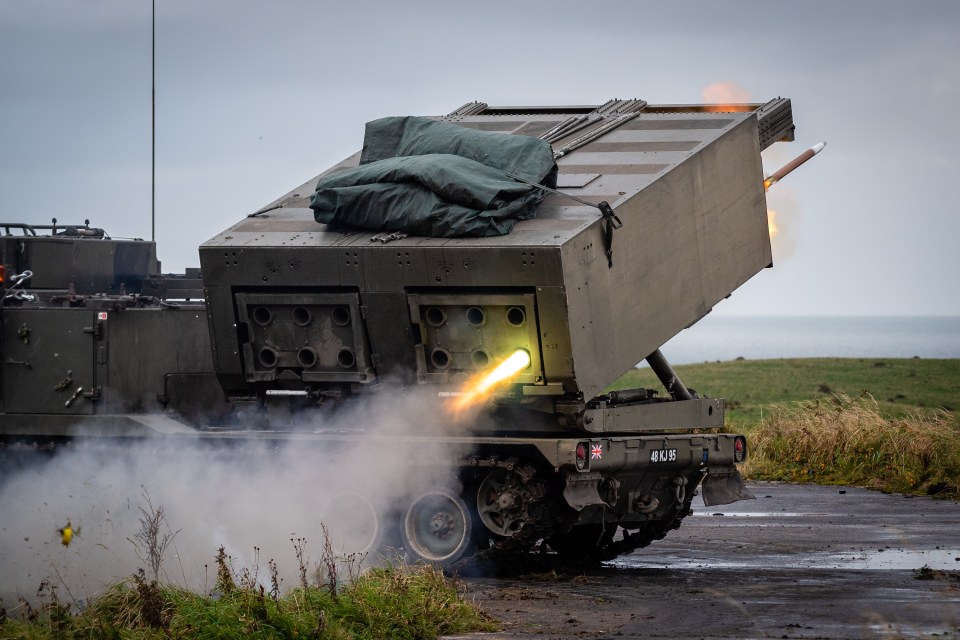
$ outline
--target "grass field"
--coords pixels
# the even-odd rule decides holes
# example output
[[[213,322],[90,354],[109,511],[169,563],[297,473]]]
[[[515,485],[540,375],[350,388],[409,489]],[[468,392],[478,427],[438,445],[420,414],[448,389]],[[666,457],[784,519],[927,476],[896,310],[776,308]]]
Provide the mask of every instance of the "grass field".
[[[876,400],[882,412],[894,416],[902,416],[917,409],[930,413],[939,407],[954,413],[960,408],[960,359],[869,359],[814,358],[810,359],[744,360],[676,366],[675,370],[685,384],[705,396],[725,398],[727,402],[727,421],[729,425],[747,428],[759,423],[762,411],[767,413],[773,405],[788,406],[793,403],[842,393],[855,398],[865,391]],[[610,389],[636,387],[663,388],[649,368],[633,370],[618,380]]]
[[[788,480],[865,486],[887,491],[935,495],[948,498],[960,498],[960,423],[956,412],[960,404],[960,360],[912,359],[855,359],[821,358],[748,361],[742,360],[675,367],[679,379],[702,395],[727,399],[727,430],[747,433],[752,453],[743,469],[747,477],[759,480]],[[610,388],[663,388],[650,369],[639,369],[625,375]]]

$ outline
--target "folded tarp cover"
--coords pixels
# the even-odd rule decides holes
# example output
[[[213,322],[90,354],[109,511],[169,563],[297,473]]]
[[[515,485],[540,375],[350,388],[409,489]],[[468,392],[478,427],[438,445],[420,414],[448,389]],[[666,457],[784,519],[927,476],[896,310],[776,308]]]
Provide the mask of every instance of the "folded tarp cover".
[[[545,195],[544,191],[509,177],[508,173],[533,183],[555,188],[557,169],[549,143],[534,137],[480,131],[429,119],[408,116],[384,118],[367,123],[360,166],[320,177],[310,203],[318,222],[360,228],[373,231],[400,231],[413,235],[438,237],[491,236],[509,233],[516,221],[534,217],[536,206]]]

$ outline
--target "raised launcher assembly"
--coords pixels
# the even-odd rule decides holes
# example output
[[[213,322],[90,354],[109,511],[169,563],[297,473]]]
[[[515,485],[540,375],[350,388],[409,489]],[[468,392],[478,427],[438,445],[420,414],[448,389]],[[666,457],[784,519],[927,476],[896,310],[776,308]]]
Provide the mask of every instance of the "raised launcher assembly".
[[[337,229],[318,224],[307,206],[316,177],[203,244],[200,251],[218,377],[228,393],[242,396],[256,390],[293,389],[339,394],[388,378],[392,382],[442,385],[459,381],[522,348],[530,353],[531,364],[498,399],[503,404],[523,404],[560,417],[563,425],[610,432],[645,420],[648,428],[671,426],[718,426],[713,402],[695,400],[645,409],[641,414],[590,411],[589,404],[606,386],[707,312],[771,261],[760,151],[776,141],[793,139],[790,100],[777,99],[763,105],[735,105],[720,113],[696,106],[654,106],[638,100],[614,100],[597,107],[495,107],[473,102],[440,119],[465,127],[543,138],[552,144],[559,168],[558,189],[539,205],[535,219],[519,222],[508,235],[485,238],[430,238]],[[321,175],[358,165],[359,152]],[[656,367],[668,385],[672,372],[660,356]],[[608,202],[615,219],[595,208]],[[680,384],[670,394],[685,399]]]

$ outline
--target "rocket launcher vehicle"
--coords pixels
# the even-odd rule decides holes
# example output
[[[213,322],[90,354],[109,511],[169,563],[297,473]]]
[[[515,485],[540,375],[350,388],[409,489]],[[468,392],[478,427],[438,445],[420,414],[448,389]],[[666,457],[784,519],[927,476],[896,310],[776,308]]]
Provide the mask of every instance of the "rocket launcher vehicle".
[[[329,475],[318,484],[296,483],[309,510],[317,494],[346,507],[357,530],[340,537],[358,554],[401,548],[409,560],[450,564],[475,551],[523,553],[543,539],[556,553],[578,559],[611,559],[661,539],[688,515],[697,490],[707,506],[752,498],[737,469],[749,457],[746,436],[707,430],[723,426],[724,400],[701,396],[678,378],[660,348],[772,262],[761,150],[794,134],[790,100],[777,98],[765,104],[711,106],[651,105],[641,100],[612,100],[599,106],[497,107],[474,102],[438,118],[389,118],[371,123],[386,147],[365,140],[364,149],[236,223],[199,247],[202,269],[163,275],[153,241],[114,238],[88,224],[0,224],[0,451],[8,460],[79,440],[117,449],[148,436],[154,445],[201,441],[229,455],[238,442],[293,446]],[[423,404],[430,419],[415,417],[416,433],[399,433],[328,409],[363,406],[376,392],[393,390],[379,397],[391,404],[400,394]],[[665,390],[605,388],[643,359],[650,364]],[[399,460],[409,475],[404,483],[371,481],[372,471]],[[773,183],[814,154],[812,149],[767,179]],[[361,451],[359,465],[343,451]]]

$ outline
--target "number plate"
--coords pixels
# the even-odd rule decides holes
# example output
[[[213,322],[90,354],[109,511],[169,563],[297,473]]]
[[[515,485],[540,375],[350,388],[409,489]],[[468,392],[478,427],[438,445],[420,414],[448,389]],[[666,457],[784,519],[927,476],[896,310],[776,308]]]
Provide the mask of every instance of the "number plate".
[[[650,460],[651,463],[658,463],[675,462],[677,459],[677,449],[660,449],[651,451]]]

